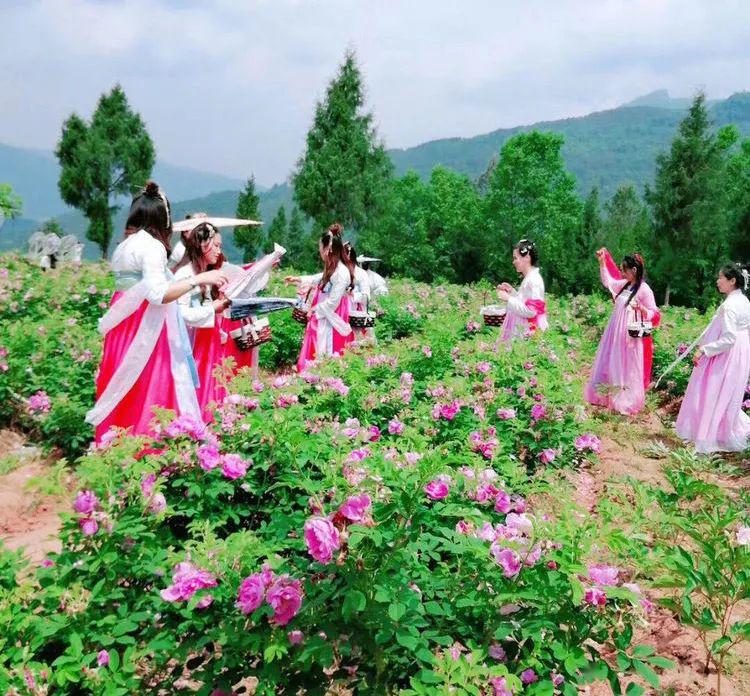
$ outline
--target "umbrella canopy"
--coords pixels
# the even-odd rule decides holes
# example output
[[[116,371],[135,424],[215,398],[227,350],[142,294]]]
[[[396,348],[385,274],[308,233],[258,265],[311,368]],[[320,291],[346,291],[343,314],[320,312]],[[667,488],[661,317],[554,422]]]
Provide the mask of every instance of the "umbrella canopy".
[[[258,315],[265,314],[294,307],[299,304],[299,298],[269,297],[253,297],[241,299],[232,300],[229,308],[231,320],[235,320]]]
[[[225,296],[231,300],[253,296],[265,288],[268,282],[273,265],[283,256],[286,250],[278,244],[274,244],[274,251],[268,254],[254,264],[247,270],[235,275],[221,290]]]
[[[208,217],[196,217],[185,220],[181,220],[173,223],[173,231],[180,232],[191,230],[202,223],[208,223],[218,228],[226,227],[245,226],[259,226],[263,224],[262,222],[253,220],[232,218],[218,217],[206,216]]]
[[[358,256],[356,261],[360,264],[368,262],[372,263],[373,262],[379,262],[382,260],[378,258],[369,257],[365,256]]]

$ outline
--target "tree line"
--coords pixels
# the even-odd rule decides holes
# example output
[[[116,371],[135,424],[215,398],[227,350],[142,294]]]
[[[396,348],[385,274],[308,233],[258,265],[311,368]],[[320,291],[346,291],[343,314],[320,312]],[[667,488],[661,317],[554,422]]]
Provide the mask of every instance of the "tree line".
[[[737,129],[729,126],[716,131],[710,123],[703,93],[696,95],[667,152],[656,157],[653,183],[641,192],[624,183],[609,200],[601,201],[596,187],[582,201],[562,158],[563,136],[557,133],[533,131],[516,135],[505,143],[492,167],[478,181],[438,165],[426,181],[412,172],[398,178],[366,108],[362,77],[353,52],[349,52],[316,108],[304,151],[293,171],[294,206],[288,211],[282,206],[266,229],[236,228],[233,239],[249,261],[271,240],[288,247],[287,262],[304,271],[318,268],[317,243],[320,231],[336,220],[344,224],[360,253],[383,258],[383,271],[424,281],[472,282],[485,277],[493,282],[515,277],[509,258],[513,242],[532,237],[540,246],[542,272],[551,291],[558,293],[589,293],[599,282],[593,251],[607,245],[616,257],[637,251],[645,258],[649,280],[660,302],[705,307],[713,302],[715,270],[727,260],[746,260],[750,252],[750,140],[740,141]],[[75,114],[66,121],[57,151],[62,167],[59,187],[64,200],[83,211],[90,221],[87,235],[106,253],[112,236],[111,217],[122,196],[142,185],[150,174],[156,153],[140,116],[131,110],[122,89],[118,86],[103,96],[89,124]],[[237,217],[258,219],[259,198],[251,175],[238,200]]]

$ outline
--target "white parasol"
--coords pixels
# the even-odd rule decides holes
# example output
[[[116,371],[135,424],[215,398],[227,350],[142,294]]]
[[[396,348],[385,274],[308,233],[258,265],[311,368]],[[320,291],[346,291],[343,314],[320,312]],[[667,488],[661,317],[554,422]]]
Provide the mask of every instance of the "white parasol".
[[[231,300],[236,299],[252,297],[265,288],[270,278],[270,272],[274,264],[286,253],[286,249],[274,243],[274,250],[255,263],[247,270],[235,275],[221,290],[225,297]]]
[[[182,232],[190,230],[203,223],[208,223],[217,228],[225,227],[246,226],[259,226],[263,224],[262,222],[253,220],[232,218],[205,216],[207,217],[195,217],[188,219],[174,222],[172,226],[174,232]]]

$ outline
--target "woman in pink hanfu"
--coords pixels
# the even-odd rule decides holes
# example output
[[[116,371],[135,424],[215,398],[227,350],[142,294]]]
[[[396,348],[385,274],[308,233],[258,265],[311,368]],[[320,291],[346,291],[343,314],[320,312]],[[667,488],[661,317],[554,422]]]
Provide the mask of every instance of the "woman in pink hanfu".
[[[187,280],[176,281],[167,268],[171,227],[169,202],[156,183],[150,182],[133,200],[126,225],[125,238],[114,251],[112,261],[116,289],[107,312],[99,323],[99,331],[105,335],[102,359],[96,381],[96,403],[86,416],[86,421],[95,426],[95,437],[98,444],[111,427],[128,428],[131,434],[153,434],[151,424],[154,407],[176,410],[179,414],[201,419],[195,390],[196,377],[186,330],[175,301],[198,284],[220,285],[227,279],[217,270]]]
[[[750,376],[750,302],[744,293],[748,290],[748,270],[737,265],[731,264],[722,268],[717,278],[717,287],[726,297],[700,340],[700,346],[693,357],[694,367],[676,423],[677,434],[682,438],[693,442],[698,452],[741,451],[750,446],[750,418],[742,409],[744,396]]]
[[[635,415],[643,408],[645,401],[645,392],[650,382],[653,351],[652,337],[634,338],[628,334],[628,324],[638,318],[651,323],[654,328],[660,323],[660,316],[652,290],[644,280],[644,264],[640,254],[626,255],[619,269],[607,249],[597,251],[602,282],[612,295],[614,302],[614,310],[600,342],[589,381],[584,390],[584,396],[587,402],[626,415]]]
[[[538,251],[534,241],[523,239],[513,247],[513,265],[516,271],[524,277],[517,292],[509,283],[502,283],[497,289],[498,298],[508,304],[500,338],[500,340],[507,342],[517,337],[525,337],[538,330],[545,331],[548,327],[545,298],[545,285],[538,267]]]
[[[349,323],[350,293],[354,285],[354,269],[346,253],[341,236],[344,228],[336,222],[321,237],[319,244],[319,252],[324,264],[323,274],[306,278],[288,278],[287,281],[297,283],[299,295],[313,294],[309,316],[297,365],[298,372],[302,372],[318,359],[325,356],[341,356],[353,338]]]
[[[203,285],[196,285],[191,291],[181,296],[177,301],[180,312],[187,326],[198,376],[197,398],[204,420],[212,421],[211,404],[220,405],[225,397],[225,389],[218,383],[214,373],[224,358],[224,347],[222,343],[222,312],[229,304],[227,300],[219,297],[218,291]],[[176,280],[188,280],[196,278],[206,271],[222,269],[223,259],[220,232],[211,223],[199,223],[191,232],[190,236],[185,238],[185,254],[174,270]]]

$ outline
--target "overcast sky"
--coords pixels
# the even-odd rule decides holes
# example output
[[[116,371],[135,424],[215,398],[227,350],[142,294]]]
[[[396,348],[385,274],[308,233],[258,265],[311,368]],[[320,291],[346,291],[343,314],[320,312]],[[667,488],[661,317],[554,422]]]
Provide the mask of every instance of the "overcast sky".
[[[89,118],[100,93],[119,81],[147,124],[161,160],[243,178],[253,171],[259,182],[267,185],[285,179],[303,148],[313,109],[349,46],[356,50],[364,74],[368,100],[380,132],[389,147],[404,147],[441,137],[476,135],[499,128],[582,114],[615,106],[654,89],[667,88],[673,96],[688,96],[703,87],[712,99],[750,88],[749,0],[306,0],[99,0],[0,0],[0,142],[52,150],[59,136],[61,123],[73,110]]]

